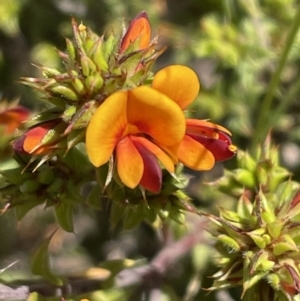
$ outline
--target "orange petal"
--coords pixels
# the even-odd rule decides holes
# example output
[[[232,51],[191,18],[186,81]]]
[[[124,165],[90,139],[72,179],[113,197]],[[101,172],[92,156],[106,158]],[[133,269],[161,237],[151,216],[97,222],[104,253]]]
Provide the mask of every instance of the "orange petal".
[[[159,144],[169,147],[178,145],[184,136],[186,127],[185,118],[181,109],[173,101],[163,94],[147,86],[141,86],[132,90],[128,91],[128,103],[127,112],[128,122],[134,125],[142,132],[149,135]]]
[[[185,66],[179,65],[171,65],[161,70],[155,74],[152,84],[152,87],[157,90],[166,95],[175,102],[183,109],[185,108],[194,101],[198,94],[200,89],[200,84],[197,76],[195,72],[191,69]]]
[[[202,170],[209,170],[214,166],[215,162],[215,160],[213,154],[209,151],[202,145],[193,139],[186,135],[180,144],[178,156],[180,161],[181,162],[186,166],[192,169],[201,171]]]
[[[98,108],[91,119],[86,131],[86,145],[88,157],[94,166],[99,167],[108,161],[117,143],[122,137],[127,125],[126,111],[127,101],[127,91],[120,91],[122,92],[117,92],[108,97]]]
[[[143,49],[148,47],[150,43],[151,35],[151,29],[147,14],[143,11],[144,12],[139,13],[131,22],[127,30],[127,31],[122,40],[120,48],[120,51],[123,52],[130,46],[130,44],[137,40],[138,38],[140,39],[139,48],[139,49]]]
[[[34,126],[31,128],[24,134],[26,137],[24,140],[23,146],[23,150],[27,153],[32,153],[36,154],[35,150],[36,150],[39,145],[42,144],[43,140],[48,133],[60,122],[60,119],[54,119],[56,120],[52,120],[44,122]]]
[[[117,168],[118,174],[121,180],[126,186],[130,188],[134,188],[140,183],[144,170],[143,160],[139,152],[129,137],[126,137],[117,144],[116,148]]]
[[[16,106],[18,107],[11,108],[6,110],[1,113],[0,114],[0,126],[4,125],[5,127],[5,133],[10,134],[14,132],[20,125],[23,122],[28,118],[30,112],[27,109],[20,106]]]
[[[209,129],[219,131],[221,131],[231,136],[231,135],[230,131],[225,128],[225,127],[209,122],[205,120],[191,119],[187,119],[186,122],[187,129],[187,133],[195,134],[200,131],[201,131],[201,128],[205,128],[202,130]]]
[[[174,164],[171,158],[161,149],[156,145],[147,139],[143,137],[137,136],[131,136],[131,138],[134,142],[136,141],[143,145],[144,147],[157,157],[166,169],[171,173],[175,172],[174,171]]]

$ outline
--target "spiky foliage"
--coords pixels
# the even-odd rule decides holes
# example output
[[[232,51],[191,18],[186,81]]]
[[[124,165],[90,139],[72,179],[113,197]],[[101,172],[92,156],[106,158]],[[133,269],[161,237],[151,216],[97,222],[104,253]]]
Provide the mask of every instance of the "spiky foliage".
[[[249,300],[291,300],[300,290],[300,271],[299,267],[300,261],[300,235],[300,203],[299,184],[292,181],[289,174],[278,162],[278,150],[267,143],[263,152],[258,151],[256,158],[252,158],[248,153],[240,152],[238,156],[238,169],[227,173],[227,177],[220,182],[220,187],[228,196],[241,194],[235,211],[219,208],[220,216],[207,215],[212,222],[211,233],[217,239],[216,248],[219,253],[217,262],[221,269],[213,276],[215,280],[211,290],[227,287],[243,286],[242,298]]]

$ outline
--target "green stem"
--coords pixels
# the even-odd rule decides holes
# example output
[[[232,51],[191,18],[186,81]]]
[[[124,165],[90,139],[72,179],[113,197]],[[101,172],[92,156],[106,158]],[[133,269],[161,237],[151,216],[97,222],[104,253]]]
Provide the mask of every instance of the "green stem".
[[[287,61],[288,55],[290,51],[294,41],[297,33],[300,26],[300,4],[299,4],[286,40],[283,51],[274,74],[273,74],[264,99],[262,105],[253,137],[252,144],[252,150],[254,151],[258,143],[264,141],[267,135],[270,126],[270,122],[265,122],[271,114],[270,110],[275,92],[278,86],[280,79],[281,74],[285,65]]]

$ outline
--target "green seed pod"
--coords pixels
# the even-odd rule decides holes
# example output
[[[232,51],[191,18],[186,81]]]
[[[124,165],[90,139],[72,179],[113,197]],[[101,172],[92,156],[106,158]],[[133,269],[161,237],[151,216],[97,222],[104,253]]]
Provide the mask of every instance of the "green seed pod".
[[[63,97],[68,99],[72,101],[78,101],[79,98],[76,92],[70,88],[67,87],[62,85],[58,85],[54,87],[52,87],[51,86],[50,91],[56,94],[60,94]]]
[[[40,186],[40,183],[35,179],[28,179],[22,184],[21,184],[19,188],[22,193],[32,193],[36,191]]]

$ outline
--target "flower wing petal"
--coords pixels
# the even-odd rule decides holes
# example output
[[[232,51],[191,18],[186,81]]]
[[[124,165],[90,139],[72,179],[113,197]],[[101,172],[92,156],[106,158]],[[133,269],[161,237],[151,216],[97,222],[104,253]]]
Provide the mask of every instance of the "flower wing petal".
[[[152,137],[159,144],[166,146],[173,146],[178,145],[184,136],[186,127],[185,119],[182,110],[169,98],[163,94],[147,86],[141,86],[132,90],[128,91],[128,101],[127,112],[128,122],[134,125],[142,132]]]
[[[152,87],[157,90],[166,95],[175,102],[183,109],[190,105],[194,101],[198,94],[200,89],[200,84],[197,76],[195,72],[191,69],[185,66],[179,65],[172,65],[158,71],[155,75],[152,83]]]
[[[221,131],[225,133],[230,136],[231,136],[231,133],[224,127],[217,124],[212,123],[205,120],[191,119],[187,119],[186,122],[187,129],[187,133],[192,133],[190,134],[196,133],[202,130],[205,132],[205,131],[209,132],[210,131],[211,133]]]
[[[117,144],[116,148],[117,168],[118,174],[122,182],[128,187],[133,189],[140,183],[144,170],[143,160],[139,152],[136,147],[128,136],[123,139]]]
[[[236,151],[236,147],[231,144],[231,141],[229,137],[225,134],[221,132],[219,134],[219,139],[210,138],[208,137],[204,137],[200,135],[198,136],[194,135],[190,135],[192,138],[200,143],[208,150],[212,153],[216,161],[222,161],[227,160],[231,158],[235,155]]]
[[[175,169],[174,168],[174,164],[172,160],[163,150],[153,143],[147,139],[143,137],[137,136],[132,136],[131,139],[135,142],[133,143],[137,142],[140,144],[149,151],[156,156],[156,158],[160,160],[160,161],[167,170],[171,173],[173,173]]]
[[[122,137],[127,125],[126,111],[127,103],[127,91],[120,91],[122,92],[117,92],[108,97],[100,106],[93,115],[87,128],[86,137],[86,141],[87,153],[92,164],[97,167],[101,166],[108,161],[117,143]]]
[[[202,145],[190,137],[186,135],[180,144],[178,156],[180,161],[186,166],[192,169],[197,170],[209,170],[213,167],[215,163],[215,159],[212,153],[208,150]]]

